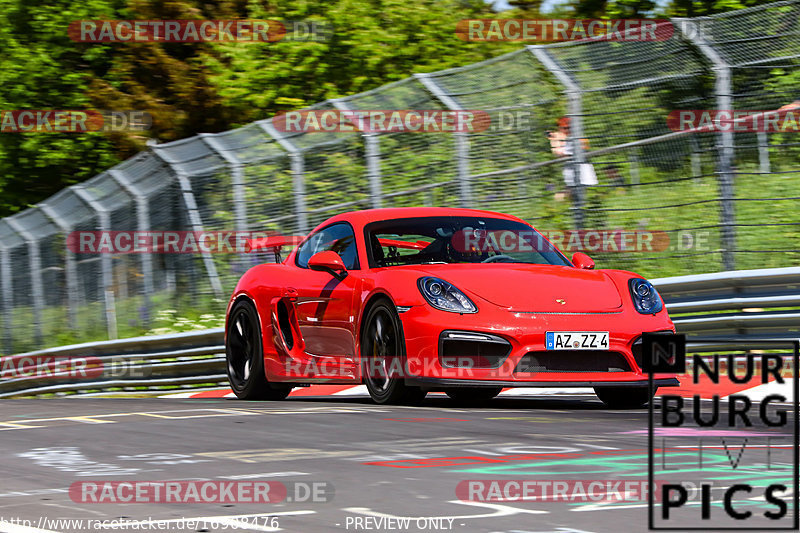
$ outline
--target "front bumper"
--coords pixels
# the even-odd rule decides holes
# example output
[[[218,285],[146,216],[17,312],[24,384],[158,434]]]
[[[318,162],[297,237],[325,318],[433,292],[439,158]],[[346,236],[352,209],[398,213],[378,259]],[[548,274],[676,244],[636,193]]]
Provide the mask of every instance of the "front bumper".
[[[428,388],[466,386],[532,387],[541,386],[577,387],[598,386],[640,386],[648,384],[648,375],[641,370],[638,354],[634,356],[633,346],[643,332],[675,331],[666,311],[653,315],[642,315],[633,310],[622,309],[618,312],[606,313],[550,313],[516,312],[484,304],[478,313],[461,315],[437,310],[427,306],[414,306],[400,313],[406,343],[407,383]],[[479,365],[453,366],[449,357],[442,360],[442,332],[453,331],[477,333],[505,340],[508,344],[507,354],[489,364]],[[545,334],[549,331],[609,331],[609,350],[580,354],[570,351],[545,351]],[[585,357],[587,361],[598,361],[608,356],[624,363],[611,365],[609,369],[598,371],[596,362],[583,370],[578,355]],[[529,357],[537,357],[557,362],[561,358],[565,364],[555,364],[553,369],[537,365],[536,371],[530,371]],[[654,374],[654,383],[658,386],[678,386],[678,381],[673,374]]]
[[[405,380],[407,385],[417,386],[427,390],[444,389],[464,387],[571,387],[569,388],[610,386],[619,387],[641,387],[647,385],[647,380],[623,381],[616,381],[612,382],[606,381],[585,382],[575,381],[555,382],[533,381],[517,381],[481,380],[455,379],[420,377],[410,377]],[[678,386],[681,385],[676,377],[654,379],[653,383],[655,387]]]

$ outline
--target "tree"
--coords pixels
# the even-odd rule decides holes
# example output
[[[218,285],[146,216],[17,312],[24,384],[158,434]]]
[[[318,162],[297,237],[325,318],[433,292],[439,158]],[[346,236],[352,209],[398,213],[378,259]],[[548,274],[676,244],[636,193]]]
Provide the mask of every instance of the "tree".
[[[0,42],[5,43],[0,59],[0,110],[30,109],[71,109],[91,107],[89,70],[103,62],[103,49],[79,49],[67,36],[66,28],[70,21],[91,16],[113,18],[116,13],[113,3],[105,0],[87,0],[83,2],[27,0],[0,0]],[[118,160],[112,140],[99,133],[78,134],[66,133],[0,133],[0,214],[6,215],[17,211],[68,185],[87,179]]]
[[[150,132],[88,133],[0,133],[0,216],[5,216],[41,200],[68,185],[84,181],[143,149],[148,138],[169,141],[203,132],[216,132],[329,98],[366,90],[420,72],[468,64],[519,47],[516,43],[468,43],[457,38],[454,30],[459,19],[492,17],[491,8],[480,0],[341,0],[325,3],[278,0],[269,3],[239,0],[148,2],[141,0],[0,0],[0,38],[5,45],[0,61],[0,109],[119,109],[148,111],[154,119]],[[66,30],[70,22],[86,19],[216,19],[249,18],[328,21],[334,29],[329,41],[286,41],[275,43],[81,43],[70,41]]]
[[[234,43],[214,43],[215,54],[204,57],[211,71],[210,78],[225,100],[227,106],[235,111],[240,124],[285,110],[303,107],[325,100],[371,89],[391,81],[403,79],[416,72],[426,72],[467,64],[518,48],[517,43],[486,43],[466,42],[457,38],[454,31],[458,20],[493,16],[488,6],[479,0],[380,0],[368,3],[358,0],[339,0],[326,4],[281,0],[265,6],[255,1],[248,5],[248,17],[257,19],[314,20],[330,23],[334,29],[327,41],[294,41],[289,38],[275,43],[242,45]]]
[[[773,0],[673,0],[668,5],[666,10],[669,16],[684,17],[694,17],[703,16],[770,3]]]

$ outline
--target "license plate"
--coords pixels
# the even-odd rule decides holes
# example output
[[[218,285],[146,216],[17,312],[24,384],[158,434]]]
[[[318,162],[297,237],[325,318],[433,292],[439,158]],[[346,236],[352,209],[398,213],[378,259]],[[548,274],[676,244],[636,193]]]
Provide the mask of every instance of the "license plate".
[[[609,332],[546,332],[546,349],[549,350],[607,350],[609,347]]]

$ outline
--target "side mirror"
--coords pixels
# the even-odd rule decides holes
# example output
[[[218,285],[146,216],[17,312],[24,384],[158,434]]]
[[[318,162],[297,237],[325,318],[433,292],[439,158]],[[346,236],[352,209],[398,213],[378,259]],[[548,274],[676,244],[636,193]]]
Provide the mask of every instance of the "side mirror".
[[[342,281],[348,274],[345,266],[340,256],[335,252],[329,250],[316,253],[308,261],[308,266],[311,270],[320,271],[325,271]]]
[[[586,254],[581,252],[576,252],[572,257],[572,262],[574,266],[580,269],[584,269],[591,270],[595,268],[595,264],[593,260]]]

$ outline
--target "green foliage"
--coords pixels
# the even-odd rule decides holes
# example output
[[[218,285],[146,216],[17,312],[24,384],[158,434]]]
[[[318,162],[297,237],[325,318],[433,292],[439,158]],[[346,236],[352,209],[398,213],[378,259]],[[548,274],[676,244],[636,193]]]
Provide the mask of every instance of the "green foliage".
[[[300,1],[252,2],[180,0],[154,3],[139,0],[0,0],[0,40],[5,45],[0,60],[0,109],[132,109],[148,111],[154,119],[150,134],[7,133],[0,135],[0,216],[5,216],[46,198],[64,187],[85,180],[143,149],[148,135],[161,141],[175,140],[203,132],[216,132],[329,98],[366,90],[413,74],[472,63],[517,47],[512,43],[465,43],[453,33],[459,19],[491,16],[491,8],[480,0],[382,0],[370,3],[354,0],[319,3]],[[121,43],[95,44],[71,42],[66,31],[70,22],[87,19],[204,19],[250,18],[324,21],[334,26],[329,40],[320,42],[287,40],[275,43]]]
[[[102,57],[102,51],[82,49],[68,39],[66,28],[72,20],[93,17],[114,18],[116,2],[106,0],[68,1],[38,1],[0,0],[0,40],[3,44],[3,52],[0,56],[0,110],[29,109],[71,109],[92,107],[89,92],[90,77],[87,71]],[[64,133],[1,133],[0,138],[0,214],[12,213],[59,190],[65,186],[85,180],[118,161],[111,140],[98,133],[80,135]]]
[[[280,1],[265,5],[255,1],[249,2],[247,16],[255,19],[314,20],[327,22],[334,27],[327,41],[298,41],[288,38],[271,45],[244,45],[233,43],[214,43],[215,54],[203,57],[211,72],[210,78],[242,123],[263,117],[264,109],[273,112],[307,106],[325,100],[371,89],[387,82],[403,79],[416,72],[427,72],[470,63],[516,48],[517,44],[468,43],[458,39],[454,32],[458,20],[491,16],[488,6],[480,0],[381,0],[375,3],[356,0],[340,0],[326,3]]]
[[[555,13],[581,18],[605,18],[603,19],[670,17],[694,17],[710,15],[769,3],[773,0],[672,0],[666,4],[652,0],[570,0],[563,5],[556,8]]]
[[[672,0],[667,9],[669,16],[684,17],[692,17],[703,16],[770,3],[770,0]]]
[[[173,309],[165,309],[157,312],[154,318],[154,327],[147,332],[147,335],[160,335],[224,327],[225,319],[224,315],[204,314],[197,316],[180,316],[177,310]]]

